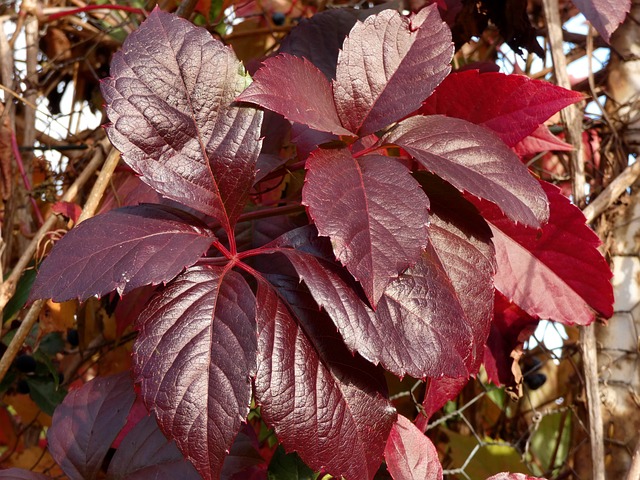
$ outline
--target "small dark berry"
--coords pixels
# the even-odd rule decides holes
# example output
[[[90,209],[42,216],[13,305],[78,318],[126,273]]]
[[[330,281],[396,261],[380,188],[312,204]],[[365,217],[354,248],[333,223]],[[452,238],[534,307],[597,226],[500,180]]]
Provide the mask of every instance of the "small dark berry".
[[[530,390],[536,390],[544,385],[547,379],[546,375],[542,373],[532,373],[524,377],[524,381]]]
[[[0,358],[6,352],[7,348],[6,344],[0,343]]]
[[[14,320],[11,322],[10,329],[10,330],[14,330],[19,328],[21,324],[22,323],[18,320]]]
[[[24,373],[33,373],[36,369],[37,363],[35,359],[30,355],[26,354],[22,354],[15,359],[15,365],[18,370]]]
[[[73,347],[75,347],[79,345],[79,337],[78,330],[76,329],[69,329],[67,332],[67,342]]]
[[[272,21],[276,26],[280,26],[284,25],[286,18],[285,14],[281,12],[275,12],[272,16]]]
[[[27,394],[30,392],[30,388],[28,384],[25,380],[19,380],[17,383],[16,388],[17,392],[21,394]]]

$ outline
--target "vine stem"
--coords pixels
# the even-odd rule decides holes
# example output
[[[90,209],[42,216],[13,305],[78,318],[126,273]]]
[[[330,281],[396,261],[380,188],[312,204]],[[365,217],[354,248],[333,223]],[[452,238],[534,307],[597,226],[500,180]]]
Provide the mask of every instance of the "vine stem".
[[[603,423],[597,369],[597,351],[594,324],[587,326],[580,327],[580,341],[582,348],[582,355],[589,420],[589,428],[592,464],[592,480],[604,480],[605,476]],[[571,105],[561,111],[561,116],[566,126],[567,141],[573,145],[574,149],[570,156],[573,200],[576,205],[582,207],[585,200],[585,184],[584,149],[582,139],[582,119],[581,112],[577,106]],[[542,0],[546,17],[555,78],[558,85],[571,90],[571,85],[568,77],[566,59],[563,49],[562,22],[560,18],[558,0]]]
[[[105,160],[103,167],[91,191],[82,213],[78,220],[79,223],[93,216],[112,175],[119,161],[120,155],[117,150],[112,149],[104,161],[104,150],[99,149],[94,156],[89,164],[63,197],[61,201],[72,201],[82,187]],[[47,300],[36,300],[30,307],[0,361],[0,381],[1,383],[25,340],[39,316],[41,310]],[[26,266],[35,252],[40,241],[53,226],[57,219],[56,215],[51,215],[39,230],[7,280],[2,284],[2,294],[0,298],[0,309],[4,307],[15,291],[17,282]],[[108,139],[100,143],[105,142],[108,146]]]

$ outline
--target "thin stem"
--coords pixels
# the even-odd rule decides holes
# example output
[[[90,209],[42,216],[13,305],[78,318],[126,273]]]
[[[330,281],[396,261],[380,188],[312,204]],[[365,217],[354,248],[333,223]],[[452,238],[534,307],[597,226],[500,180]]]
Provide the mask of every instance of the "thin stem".
[[[34,212],[38,221],[38,226],[40,227],[44,224],[44,220],[35,199],[32,194],[32,185],[26,173],[20,152],[15,133],[13,130],[11,133],[11,143],[13,154],[19,169],[25,188],[28,193]]]
[[[51,14],[46,17],[45,21],[50,22],[64,17],[94,10],[118,10],[136,14],[147,15],[147,13],[144,9],[120,5],[88,5],[83,7],[62,11],[57,13]]]

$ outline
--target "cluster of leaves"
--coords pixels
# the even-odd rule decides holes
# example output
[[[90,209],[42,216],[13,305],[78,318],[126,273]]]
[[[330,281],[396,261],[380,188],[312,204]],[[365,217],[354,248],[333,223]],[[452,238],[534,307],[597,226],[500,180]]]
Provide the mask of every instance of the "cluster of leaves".
[[[533,149],[527,140],[549,116],[582,96],[524,77],[468,71],[450,73],[452,34],[433,6],[407,17],[386,9],[359,22],[357,13],[344,10],[323,12],[293,31],[276,56],[265,60],[252,81],[230,49],[187,21],[157,10],[126,41],[102,87],[110,120],[109,139],[159,202],[119,207],[80,224],[59,242],[40,268],[30,298],[84,299],[116,291],[126,297],[141,287],[161,284],[137,319],[132,373],[145,407],[154,414],[160,429],[192,464],[177,461],[175,446],[160,436],[153,417],[129,414],[136,394],[124,377],[97,380],[68,396],[56,413],[49,437],[53,455],[70,478],[94,478],[117,434],[142,449],[145,436],[155,438],[135,459],[129,449],[118,449],[109,468],[109,478],[123,478],[135,471],[167,468],[208,479],[232,476],[224,474],[253,404],[286,451],[296,451],[311,469],[349,478],[373,478],[383,458],[393,478],[437,478],[443,474],[434,449],[423,433],[429,413],[439,409],[484,362],[493,381],[503,383],[510,346],[499,343],[501,322],[491,322],[517,306],[533,321],[540,316],[569,324],[589,325],[597,314],[612,315],[610,272],[581,213],[554,186],[534,179],[512,149]],[[431,379],[422,414],[415,425],[395,412],[388,398],[384,373]],[[100,452],[86,450],[98,422],[110,431]],[[92,413],[79,426],[73,416],[80,408]],[[129,415],[139,421],[132,430],[120,432]],[[296,146],[295,156],[285,157],[287,138]],[[129,402],[110,409],[111,397]],[[68,440],[83,431],[82,442]],[[304,186],[295,181],[304,170]]]

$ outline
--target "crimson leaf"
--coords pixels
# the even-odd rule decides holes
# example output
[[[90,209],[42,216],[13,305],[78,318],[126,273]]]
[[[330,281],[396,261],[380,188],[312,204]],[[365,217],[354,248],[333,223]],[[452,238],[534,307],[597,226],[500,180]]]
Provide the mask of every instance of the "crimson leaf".
[[[597,249],[600,242],[597,236],[585,223],[585,219],[579,209],[563,196],[558,188],[545,182],[540,182],[550,201],[551,211],[549,222],[539,230],[514,225],[494,206],[485,202],[475,202],[493,231],[498,267],[495,282],[496,288],[530,315],[554,320],[567,324],[589,325],[594,319],[594,311],[608,318],[613,314],[613,293],[610,281],[611,273],[605,260]]]
[[[463,120],[438,115],[410,117],[401,122],[383,140],[399,145],[418,161],[423,167],[439,176],[460,190],[496,203],[504,213],[514,221],[537,227],[548,219],[549,207],[543,190],[514,153],[492,133],[488,130]]]
[[[147,204],[117,209],[87,220],[66,234],[42,264],[29,298],[52,298],[58,302],[77,298],[84,300],[94,295],[103,295],[114,290],[122,294],[144,285],[169,281],[185,267],[195,263],[215,239],[212,232],[192,216],[180,210],[160,205]]]
[[[536,128],[559,110],[583,99],[583,95],[554,85],[545,81],[533,80],[523,75],[507,75],[495,72],[481,73],[476,70],[471,70],[451,74],[436,88],[433,94],[424,103],[419,112],[426,115],[440,114],[465,120],[492,129],[507,145],[512,147],[536,130]]]
[[[380,464],[386,439],[395,417],[395,411],[384,397],[384,379],[379,371],[360,358],[351,355],[325,317],[321,315],[309,294],[300,288],[296,279],[280,280],[279,291],[286,299],[286,304],[269,286],[262,283],[258,284],[259,366],[256,381],[256,397],[262,406],[263,419],[274,428],[281,443],[288,451],[297,451],[302,459],[314,470],[325,470],[336,476],[372,479]],[[298,322],[294,318],[289,308],[294,308]]]
[[[417,261],[426,243],[429,201],[419,185],[405,166],[391,159],[378,155],[368,155],[355,159],[347,149],[316,150],[306,162],[307,173],[303,194],[303,203],[308,206],[309,213],[321,235],[330,237],[335,255],[362,285],[369,301],[375,307],[390,281]]]
[[[239,101],[251,102],[283,115],[292,122],[298,122],[320,131],[333,133],[339,135],[352,135],[350,131],[342,127],[333,101],[331,85],[322,72],[307,60],[287,54],[281,54],[266,60],[254,76],[254,82],[248,86],[238,98]]]
[[[443,377],[439,378],[430,378],[428,386],[422,404],[422,408],[418,416],[414,422],[419,431],[425,432],[428,426],[428,422],[432,415],[439,410],[449,401],[455,399],[460,393],[464,387],[470,380],[465,377],[458,377],[454,378],[448,377]]]
[[[391,430],[385,450],[385,458],[388,470],[394,480],[440,480],[444,477],[436,448],[430,440],[410,421],[405,417],[400,415]]]
[[[345,40],[339,56],[334,84],[334,97],[337,110],[343,126],[362,136],[372,133],[416,110],[450,71],[449,63],[453,54],[453,46],[449,29],[440,18],[436,6],[432,5],[422,9],[419,13],[408,18],[393,10],[386,10],[368,18],[362,23],[358,22]]]
[[[520,473],[512,473],[504,472],[492,476],[486,479],[489,480],[545,480],[545,479],[524,474]]]
[[[575,5],[584,15],[604,39],[609,43],[611,35],[624,20],[631,7],[632,0],[573,0]]]
[[[136,380],[141,382],[141,393],[146,404],[156,415],[161,429],[168,437],[176,440],[178,447],[206,480],[219,477],[225,456],[249,411],[251,392],[250,377],[255,374],[257,337],[255,322],[255,297],[241,274],[218,267],[195,266],[188,269],[169,284],[153,298],[136,323],[141,332],[134,345],[133,357]]]
[[[247,200],[260,147],[259,135],[262,112],[232,104],[250,81],[231,49],[212,37],[206,30],[156,8],[142,25],[126,39],[122,50],[114,55],[111,66],[111,77],[102,82],[102,92],[107,104],[107,113],[112,123],[107,132],[112,144],[122,152],[125,160],[148,184],[164,196],[192,207],[219,220],[229,233]]]
[[[107,377],[99,377],[86,384],[81,388],[69,393],[55,411],[52,420],[52,425],[48,432],[48,447],[52,456],[71,480],[91,480],[97,478],[109,448],[124,425],[136,397],[128,371],[120,374]]]
[[[565,142],[553,134],[546,125],[541,125],[528,136],[513,146],[514,152],[522,159],[530,155],[547,151],[573,151],[573,146]]]
[[[173,441],[168,441],[161,432],[153,416],[146,416],[139,421],[127,435],[120,444],[109,464],[107,480],[143,480],[151,478],[179,478],[183,480],[197,480],[201,478],[191,464],[185,460]]]
[[[466,323],[467,318],[457,296],[456,287],[452,285],[434,247],[430,246],[418,263],[390,284],[374,312],[365,304],[358,292],[357,285],[325,254],[329,247],[314,235],[313,228],[307,227],[292,231],[271,244],[290,260],[301,279],[305,282],[316,302],[327,311],[351,351],[356,351],[375,364],[381,363],[385,368],[399,376],[407,374],[418,378],[428,376],[467,376],[475,363],[473,351],[478,349],[472,327]]]

